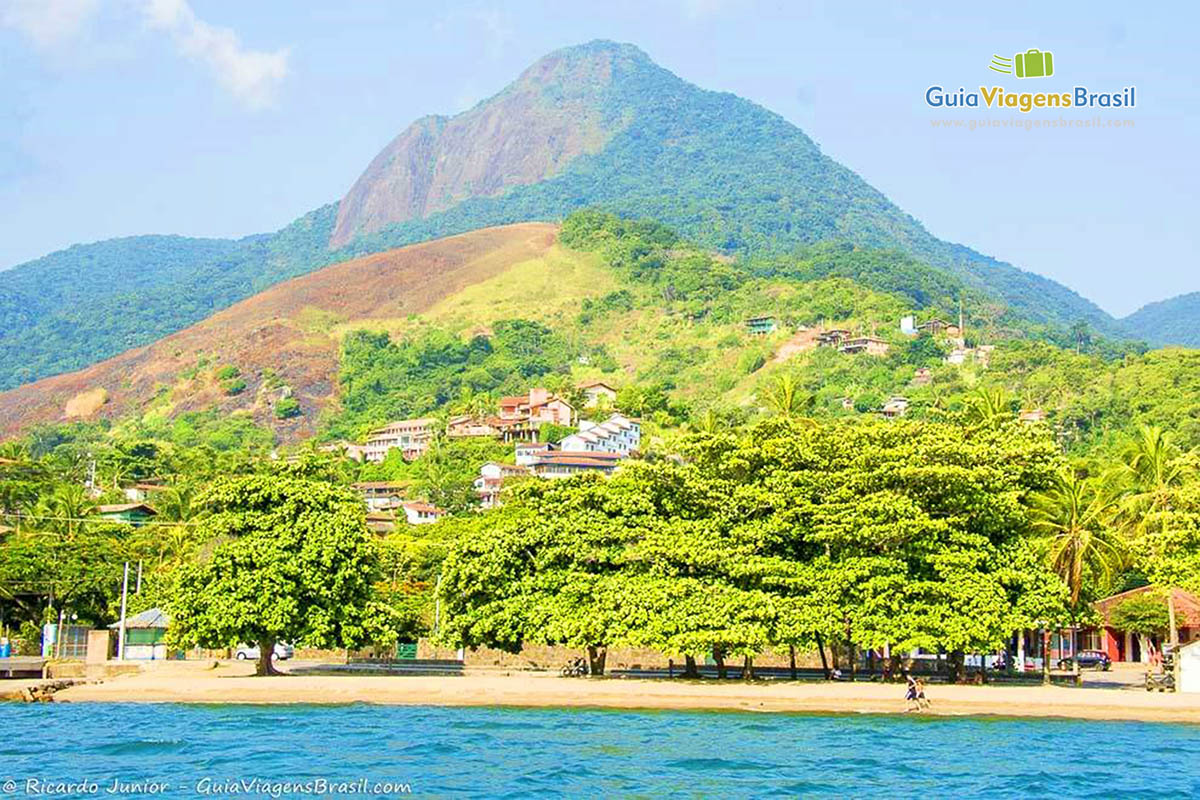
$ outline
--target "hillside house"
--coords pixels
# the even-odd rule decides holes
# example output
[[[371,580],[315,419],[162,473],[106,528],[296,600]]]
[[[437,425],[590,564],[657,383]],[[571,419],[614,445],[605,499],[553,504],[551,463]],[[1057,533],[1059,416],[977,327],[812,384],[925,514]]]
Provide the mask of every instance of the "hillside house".
[[[496,437],[500,435],[500,430],[487,420],[468,415],[452,417],[447,423],[446,434],[448,438],[489,437]]]
[[[122,490],[125,497],[130,503],[145,503],[154,495],[165,490],[167,487],[161,484],[149,482],[140,482],[127,487]]]
[[[445,511],[429,503],[420,501],[404,502],[401,506],[405,514],[407,522],[413,525],[430,524],[439,520],[445,515]]]
[[[775,316],[757,316],[746,320],[745,325],[748,332],[752,335],[768,335],[775,332],[778,326]]]
[[[515,445],[515,463],[520,466],[526,467],[532,464],[533,460],[545,453],[553,449],[551,443],[539,442],[520,442]]]
[[[367,511],[377,511],[394,508],[401,503],[403,492],[403,485],[395,482],[377,481],[379,482],[362,482],[353,484],[353,488],[359,492],[363,499]]]
[[[531,472],[538,477],[554,479],[589,472],[608,475],[615,471],[622,457],[615,453],[549,451],[536,459],[530,466]]]
[[[499,405],[500,420],[507,423],[526,422],[535,427],[544,423],[549,423],[567,426],[571,424],[574,417],[574,408],[566,401],[551,393],[546,388],[533,388],[528,395],[508,396],[501,398]]]
[[[960,327],[954,324],[938,318],[934,318],[917,326],[917,331],[928,333],[935,336],[944,335],[951,337],[956,337],[960,335]]]
[[[380,511],[370,511],[365,516],[367,528],[374,533],[385,535],[392,532],[396,529],[396,516],[394,511],[388,510],[382,510]]]
[[[890,346],[885,340],[867,336],[848,339],[839,346],[839,352],[854,355],[862,353],[872,356],[886,356]]]
[[[901,396],[893,396],[882,405],[881,412],[885,418],[895,418],[904,416],[909,406],[909,401],[905,398]]]
[[[958,366],[964,365],[971,351],[961,347],[953,349],[947,356],[945,360],[947,364]]]
[[[1047,412],[1040,408],[1021,410],[1018,415],[1018,420],[1023,423],[1031,424],[1043,422],[1047,419]]]
[[[615,403],[618,394],[616,389],[602,381],[592,381],[578,386],[585,398],[584,406],[590,408],[595,407],[603,403],[610,405]]]
[[[388,452],[393,449],[400,449],[405,460],[415,460],[426,452],[433,438],[437,420],[432,418],[422,418],[394,422],[372,432],[365,443],[364,454],[366,462],[382,462],[386,457]]]
[[[845,341],[852,337],[852,332],[845,329],[833,329],[821,332],[816,336],[818,346],[839,347]]]
[[[903,335],[912,336],[917,335],[919,331],[915,325],[915,318],[911,315],[902,317],[900,321],[900,330]]]
[[[613,414],[605,422],[598,424],[588,421],[581,421],[579,432],[564,437],[559,443],[559,449],[564,452],[590,452],[615,453],[624,457],[637,450],[640,445],[641,431],[640,422],[618,414]]]
[[[474,488],[482,508],[488,509],[499,506],[499,495],[505,483],[509,480],[531,476],[527,467],[504,464],[496,462],[488,462],[481,467],[479,477],[474,480]]]
[[[911,382],[913,386],[922,386],[929,385],[932,381],[932,371],[926,367],[922,367],[917,369]]]
[[[124,504],[99,505],[96,512],[99,517],[110,521],[137,526],[141,525],[158,514],[152,507],[143,503],[128,503]]]

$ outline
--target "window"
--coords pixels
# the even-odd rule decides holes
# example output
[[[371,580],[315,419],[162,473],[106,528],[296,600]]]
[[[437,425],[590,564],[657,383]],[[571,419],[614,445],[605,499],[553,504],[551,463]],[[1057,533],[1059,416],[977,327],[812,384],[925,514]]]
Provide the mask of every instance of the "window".
[[[160,643],[165,637],[166,632],[165,629],[155,628],[139,628],[126,630],[126,644],[133,645],[151,645]]]

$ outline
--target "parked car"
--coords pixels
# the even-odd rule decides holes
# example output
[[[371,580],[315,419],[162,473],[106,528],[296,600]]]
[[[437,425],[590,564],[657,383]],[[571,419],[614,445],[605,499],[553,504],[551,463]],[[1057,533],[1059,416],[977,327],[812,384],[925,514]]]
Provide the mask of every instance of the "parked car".
[[[1080,669],[1093,669],[1106,671],[1111,668],[1111,659],[1105,652],[1098,650],[1081,650],[1077,656]],[[1058,666],[1062,670],[1072,669],[1075,661],[1071,658],[1060,659]]]
[[[235,653],[236,660],[259,660],[261,652],[257,645],[240,644]],[[294,653],[294,647],[289,644],[280,642],[275,644],[274,649],[274,660],[287,660],[293,657]]]

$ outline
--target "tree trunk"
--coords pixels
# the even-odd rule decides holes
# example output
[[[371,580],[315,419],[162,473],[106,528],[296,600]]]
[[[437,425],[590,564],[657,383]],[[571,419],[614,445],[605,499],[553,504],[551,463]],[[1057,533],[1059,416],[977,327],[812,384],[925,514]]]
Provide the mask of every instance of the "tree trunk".
[[[819,632],[815,636],[821,660],[823,673],[826,680],[830,680],[832,676],[830,667],[826,655],[823,638]]]
[[[904,671],[901,655],[897,652],[893,652],[890,657],[889,662],[889,676],[890,680],[896,680]]]
[[[260,653],[256,670],[256,676],[269,676],[282,674],[273,666],[275,639],[268,639],[266,640],[261,640],[257,643]]]
[[[685,655],[685,669],[683,676],[687,678],[699,678],[700,676],[695,658],[693,655]]]
[[[752,657],[748,655],[744,657],[744,662],[742,672],[742,680],[749,681],[754,680],[753,665],[753,661]]]
[[[713,659],[717,666],[719,679],[724,680],[727,678],[727,670],[724,658],[724,647],[714,646],[712,655]]]
[[[1042,634],[1042,651],[1043,649],[1042,660],[1043,684],[1049,685],[1051,681],[1050,674],[1050,633],[1048,629],[1043,629]]]
[[[589,645],[587,649],[587,653],[589,664],[589,673],[592,675],[604,675],[606,658],[606,646],[602,645]]]
[[[796,651],[794,645],[789,645],[790,669],[790,678],[794,681],[798,679],[798,675],[796,661]]]
[[[949,654],[948,663],[951,681],[953,683],[965,683],[965,652],[961,650],[956,650]]]
[[[1175,604],[1174,605],[1173,589],[1168,588],[1167,593],[1167,604],[1169,620],[1169,644],[1176,648],[1179,643]]]

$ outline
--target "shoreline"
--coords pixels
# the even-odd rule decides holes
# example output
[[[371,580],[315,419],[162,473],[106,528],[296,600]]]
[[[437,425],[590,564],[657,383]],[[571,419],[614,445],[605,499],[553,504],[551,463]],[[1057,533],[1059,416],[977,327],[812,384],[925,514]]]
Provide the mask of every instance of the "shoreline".
[[[931,709],[906,713],[903,684],[798,682],[713,682],[676,679],[568,678],[536,673],[468,674],[460,676],[368,676],[292,675],[258,678],[231,664],[213,669],[155,670],[67,687],[53,695],[54,702],[179,703],[187,704],[326,705],[362,704],[463,707],[570,708],[634,710],[737,711],[768,713],[874,714],[950,717],[970,716],[1164,722],[1200,725],[1200,694],[1150,693],[1140,690],[1062,687],[936,685],[929,687]]]

